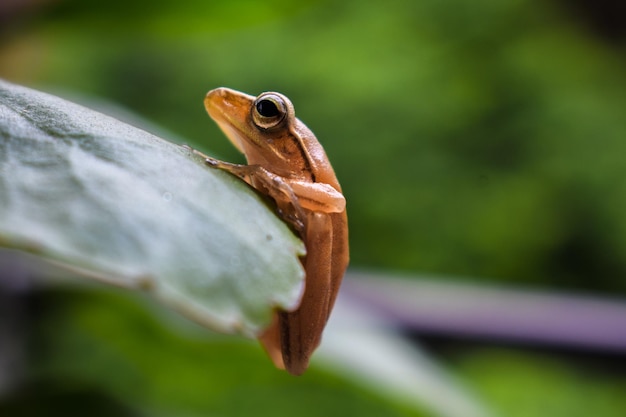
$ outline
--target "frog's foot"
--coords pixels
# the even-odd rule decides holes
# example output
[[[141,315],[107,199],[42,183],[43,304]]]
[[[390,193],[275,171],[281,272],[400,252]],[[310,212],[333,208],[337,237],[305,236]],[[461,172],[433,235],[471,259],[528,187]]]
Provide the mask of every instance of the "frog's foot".
[[[199,156],[204,159],[205,163],[210,166],[216,168],[225,170],[231,172],[233,167],[238,167],[239,165],[229,163],[218,160],[203,153],[195,149],[194,149],[187,145],[180,145],[185,149],[190,150],[194,154]]]
[[[295,193],[290,185],[285,182],[282,178],[277,176],[273,176],[272,181],[276,189],[280,190],[281,193],[287,197],[293,208],[294,213],[285,216],[284,218],[290,222],[299,232],[304,230],[304,219],[306,219],[306,215],[300,204],[299,199]]]
[[[295,230],[298,234],[302,235],[305,229],[305,225],[301,218],[299,218],[297,214],[286,214],[282,209],[277,209],[277,213],[279,217],[290,224]]]
[[[187,149],[191,150],[192,153],[201,157],[204,159],[214,159],[209,156],[203,153],[196,149],[192,148],[187,145],[183,145],[184,148]]]
[[[205,159],[205,163],[210,166],[215,168],[219,168],[219,161],[218,160],[208,157],[206,158]]]

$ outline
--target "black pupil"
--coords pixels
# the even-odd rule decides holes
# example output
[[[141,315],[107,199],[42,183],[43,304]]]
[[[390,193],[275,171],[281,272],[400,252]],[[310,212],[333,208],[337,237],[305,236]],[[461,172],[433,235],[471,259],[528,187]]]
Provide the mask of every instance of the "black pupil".
[[[274,102],[270,100],[265,99],[258,102],[257,101],[256,108],[259,114],[264,117],[275,117],[280,114],[279,110],[277,106]]]

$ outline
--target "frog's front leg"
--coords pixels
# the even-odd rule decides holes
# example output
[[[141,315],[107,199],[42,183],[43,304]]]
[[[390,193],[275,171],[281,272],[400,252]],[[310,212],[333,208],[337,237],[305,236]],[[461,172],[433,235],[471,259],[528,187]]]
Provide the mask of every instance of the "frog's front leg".
[[[240,178],[244,181],[250,185],[254,187],[252,183],[251,179],[254,175],[254,169],[251,170],[252,166],[237,164],[221,161],[205,154],[195,149],[185,146],[186,148],[190,149],[195,154],[203,158],[206,164],[212,167],[226,171]]]
[[[264,195],[269,195],[275,202],[281,218],[289,222],[301,235],[305,228],[307,217],[300,200],[290,183],[282,177],[275,174],[258,165],[248,165],[218,164],[217,167],[228,171],[242,179]]]
[[[202,153],[196,150],[191,150],[196,154],[204,158],[205,162],[212,167],[226,171],[238,177],[251,186],[262,193],[270,196],[276,202],[282,218],[294,226],[298,232],[303,232],[305,225],[306,215],[300,204],[299,200],[292,187],[281,177],[273,173],[258,165],[247,165],[235,164],[218,160]]]

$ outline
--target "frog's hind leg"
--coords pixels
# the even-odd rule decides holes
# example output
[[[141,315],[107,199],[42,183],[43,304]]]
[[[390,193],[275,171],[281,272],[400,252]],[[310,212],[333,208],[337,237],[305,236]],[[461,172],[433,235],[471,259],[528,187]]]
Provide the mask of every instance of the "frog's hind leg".
[[[331,217],[324,213],[310,213],[308,221],[305,241],[307,250],[303,263],[306,272],[305,283],[305,290],[300,304],[296,311],[288,312],[279,312],[282,357],[285,367],[291,374],[298,375],[304,372],[308,366],[311,355],[320,343],[323,330],[326,324],[331,306],[332,271],[331,267],[333,234]]]

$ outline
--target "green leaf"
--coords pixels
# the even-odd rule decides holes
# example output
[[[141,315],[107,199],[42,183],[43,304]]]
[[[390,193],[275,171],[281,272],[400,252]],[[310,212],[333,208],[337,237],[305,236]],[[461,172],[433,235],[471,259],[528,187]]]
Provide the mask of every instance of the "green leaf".
[[[215,330],[254,336],[269,323],[273,307],[292,309],[299,301],[304,274],[298,259],[304,252],[303,245],[250,188],[230,175],[210,168],[189,150],[109,117],[55,97],[0,81],[0,247],[27,251],[89,277],[125,287],[144,290],[175,310]]]

